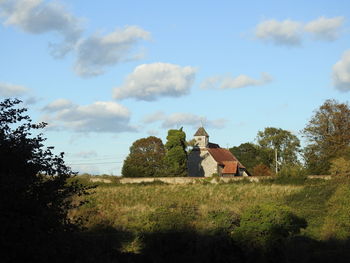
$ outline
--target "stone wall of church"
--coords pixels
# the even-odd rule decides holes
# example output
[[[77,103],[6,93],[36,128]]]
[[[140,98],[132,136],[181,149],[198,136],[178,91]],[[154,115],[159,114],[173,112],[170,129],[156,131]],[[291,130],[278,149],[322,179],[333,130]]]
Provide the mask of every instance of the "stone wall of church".
[[[189,176],[194,177],[211,177],[213,173],[217,173],[217,164],[216,162],[206,149],[194,149],[196,150],[192,150],[188,157],[188,170]]]

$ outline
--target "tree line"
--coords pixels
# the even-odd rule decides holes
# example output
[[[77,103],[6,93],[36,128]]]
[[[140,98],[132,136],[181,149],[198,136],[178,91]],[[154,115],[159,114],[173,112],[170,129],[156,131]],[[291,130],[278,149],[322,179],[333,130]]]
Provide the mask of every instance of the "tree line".
[[[290,131],[274,127],[268,127],[257,133],[255,142],[245,142],[238,146],[229,149],[252,175],[272,175],[277,172],[283,175],[322,174],[350,174],[350,108],[348,103],[340,103],[335,100],[326,100],[314,113],[307,125],[300,133],[305,142],[305,146],[301,147],[300,139]],[[161,139],[153,136],[136,140],[130,148],[130,153],[125,160],[122,170],[122,175],[126,177],[150,177],[173,176],[187,176],[187,149],[193,142],[186,142],[186,135],[182,128],[178,130],[169,130],[166,145],[162,143]]]
[[[182,177],[187,176],[187,150],[186,152],[187,145],[185,132],[180,128],[179,130],[175,129],[168,130],[167,141],[165,145],[164,145],[161,139],[154,136],[139,139],[134,142],[130,148],[130,152],[124,162],[122,169],[122,175],[126,177]]]
[[[233,147],[229,150],[255,175],[271,174],[275,171],[276,165],[279,167],[278,172],[285,174],[313,174],[317,175],[334,174],[350,174],[350,109],[348,103],[340,103],[335,100],[326,100],[314,113],[304,129],[300,131],[301,135],[305,140],[305,147],[302,148],[298,137],[289,131],[278,128],[270,127],[258,132],[256,139],[256,143],[247,142],[242,144],[237,147]],[[277,151],[277,161],[275,157]]]

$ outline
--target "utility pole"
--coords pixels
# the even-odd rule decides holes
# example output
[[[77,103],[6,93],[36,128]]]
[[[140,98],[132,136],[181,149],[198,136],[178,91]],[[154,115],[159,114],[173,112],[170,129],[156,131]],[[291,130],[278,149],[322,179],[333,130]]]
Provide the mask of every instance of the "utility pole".
[[[278,173],[278,153],[276,148],[275,151],[275,164],[276,162],[275,168],[275,172],[277,176]]]

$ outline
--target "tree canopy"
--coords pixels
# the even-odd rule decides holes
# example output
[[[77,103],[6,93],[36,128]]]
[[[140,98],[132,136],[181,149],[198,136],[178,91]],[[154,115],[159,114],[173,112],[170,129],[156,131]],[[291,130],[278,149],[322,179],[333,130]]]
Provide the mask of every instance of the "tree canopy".
[[[65,165],[63,159],[63,153],[57,156],[52,153],[53,146],[46,148],[43,143],[45,139],[42,134],[33,136],[33,132],[44,127],[46,123],[33,124],[29,116],[25,115],[26,109],[15,107],[22,101],[15,99],[6,99],[0,103],[0,200],[1,226],[0,230],[1,248],[7,253],[1,257],[6,262],[16,262],[22,257],[31,262],[41,262],[46,257],[56,257],[60,247],[55,247],[60,236],[78,229],[79,224],[75,221],[68,217],[69,210],[77,206],[72,203],[72,196],[85,194],[88,188],[81,185],[74,181],[66,182],[73,174],[70,168]]]
[[[130,148],[130,152],[127,158],[125,159],[122,170],[122,175],[126,177],[155,177],[162,176],[164,165],[165,149],[161,139],[151,136],[146,138],[142,138],[135,141]]]
[[[326,100],[323,105],[321,105],[319,109],[317,109],[309,122],[302,132],[309,144],[307,146],[304,151],[304,156],[306,165],[310,173],[325,174],[329,172],[331,160],[335,158],[342,157],[349,152],[350,142],[350,109],[348,103],[340,103],[335,100]]]
[[[298,154],[300,151],[300,141],[297,136],[294,135],[289,131],[280,128],[268,127],[263,131],[259,131],[257,137],[257,141],[260,147],[270,150],[270,155],[274,156],[274,151],[277,150],[278,154],[278,161],[282,164],[291,164],[298,163]],[[272,156],[272,160],[274,159]]]
[[[186,149],[187,145],[186,140],[186,135],[184,131],[180,128],[179,130],[175,129],[168,130],[167,142],[165,145],[166,150],[165,162],[166,170],[164,174],[166,176],[177,176],[181,177],[183,176],[187,176],[187,154]]]
[[[247,142],[242,144],[238,146],[233,147],[229,149],[236,158],[251,172],[253,171],[254,167],[260,164],[263,164],[267,166],[270,166],[273,161],[273,159],[271,159],[271,155],[269,151],[259,146],[252,143]]]

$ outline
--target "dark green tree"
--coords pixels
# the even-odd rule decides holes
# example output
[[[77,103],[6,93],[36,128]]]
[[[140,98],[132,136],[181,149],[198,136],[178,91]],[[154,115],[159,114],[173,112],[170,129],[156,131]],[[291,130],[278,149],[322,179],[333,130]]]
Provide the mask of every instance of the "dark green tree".
[[[164,167],[165,148],[162,142],[159,138],[152,136],[140,139],[135,141],[130,148],[130,152],[124,162],[122,170],[122,175],[126,177],[158,177],[163,175]]]
[[[278,160],[282,165],[287,164],[295,164],[299,163],[298,158],[298,154],[300,151],[300,141],[297,136],[294,135],[289,131],[280,128],[268,127],[263,131],[259,131],[257,137],[257,141],[260,147],[269,151],[270,159],[274,160],[275,149],[278,153]]]
[[[340,103],[335,100],[326,100],[314,114],[308,124],[302,131],[303,135],[307,140],[309,144],[304,148],[304,159],[309,173],[318,174],[325,174],[329,173],[330,165],[332,159],[342,157],[348,153],[350,145],[350,109],[348,103]]]
[[[16,107],[22,101],[15,99],[6,99],[0,103],[0,158],[1,162],[0,169],[0,236],[2,252],[2,262],[20,262],[23,258],[28,262],[57,262],[67,250],[62,244],[66,244],[67,235],[79,229],[79,224],[68,216],[69,210],[78,206],[72,203],[72,196],[85,194],[88,188],[83,186],[75,181],[66,182],[74,173],[64,164],[63,153],[57,156],[52,153],[52,147],[45,148],[43,134],[33,135],[37,130],[45,127],[46,123],[33,124],[29,116],[25,115],[26,109]]]
[[[253,168],[260,164],[265,164],[263,165],[270,166],[274,160],[270,157],[272,157],[271,152],[270,150],[254,144],[252,143],[243,143],[243,144],[233,147],[229,149],[234,156],[236,156],[239,161],[251,172],[253,171]]]
[[[166,150],[165,162],[166,170],[164,174],[166,176],[175,176],[182,177],[188,175],[187,170],[187,154],[186,149],[187,145],[186,140],[186,135],[184,131],[180,128],[179,130],[174,129],[168,130],[167,142],[165,145]]]

